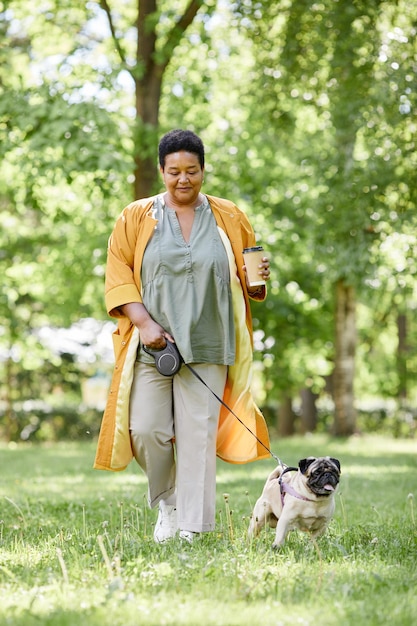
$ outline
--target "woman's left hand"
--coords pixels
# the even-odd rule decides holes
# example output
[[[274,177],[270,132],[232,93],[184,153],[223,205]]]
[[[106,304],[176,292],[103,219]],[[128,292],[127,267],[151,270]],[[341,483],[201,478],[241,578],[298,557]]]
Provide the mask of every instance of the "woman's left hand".
[[[270,263],[268,258],[267,257],[263,257],[261,266],[263,267],[261,268],[260,269],[260,274],[265,281],[268,281],[270,278]]]
[[[263,256],[261,264],[259,265],[259,269],[258,273],[263,280],[268,281],[270,278],[270,263],[268,258]],[[245,274],[248,291],[253,290],[254,288],[249,285],[248,277],[246,269],[246,266],[243,266],[243,267]],[[256,289],[259,289],[258,286]]]

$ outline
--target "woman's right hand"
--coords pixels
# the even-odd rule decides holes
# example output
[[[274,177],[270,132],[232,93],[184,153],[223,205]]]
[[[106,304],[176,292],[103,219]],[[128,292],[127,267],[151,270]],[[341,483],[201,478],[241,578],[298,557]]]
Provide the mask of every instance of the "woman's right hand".
[[[143,345],[154,350],[159,350],[165,348],[167,339],[174,342],[172,336],[168,333],[157,323],[149,316],[149,320],[137,327],[139,328],[140,340]]]
[[[167,340],[168,340],[174,343],[174,339],[169,333],[165,331],[161,325],[154,321],[143,304],[141,303],[136,302],[124,304],[121,308],[123,312],[139,330],[140,340],[142,344],[154,350],[164,349]]]

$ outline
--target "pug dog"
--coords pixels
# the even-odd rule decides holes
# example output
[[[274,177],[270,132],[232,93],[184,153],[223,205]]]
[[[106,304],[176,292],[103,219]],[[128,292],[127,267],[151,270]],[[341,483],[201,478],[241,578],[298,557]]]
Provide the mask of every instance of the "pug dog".
[[[333,515],[335,507],[335,492],[339,484],[341,469],[340,463],[337,459],[329,457],[309,457],[299,461],[298,468],[287,467],[279,464],[269,476],[265,484],[262,494],[255,504],[248,531],[249,538],[256,537],[265,525],[276,528],[275,539],[271,547],[278,549],[283,545],[289,531],[296,529],[311,533],[312,539],[324,533]]]

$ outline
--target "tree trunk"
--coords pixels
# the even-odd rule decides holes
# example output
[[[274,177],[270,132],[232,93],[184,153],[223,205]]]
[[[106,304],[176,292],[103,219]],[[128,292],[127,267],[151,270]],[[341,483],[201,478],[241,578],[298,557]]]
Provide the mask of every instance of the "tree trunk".
[[[133,67],[127,60],[123,39],[115,25],[108,0],[100,0],[100,6],[106,13],[115,46],[123,66],[131,75],[135,83],[136,103],[136,112],[134,138],[134,199],[147,197],[156,192],[158,177],[157,147],[158,139],[159,108],[163,76],[175,49],[187,29],[192,23],[200,7],[204,4],[204,0],[189,0],[181,16],[176,14],[171,30],[167,33],[161,46],[157,46],[157,30],[160,17],[156,0],[137,0],[136,28],[137,32],[136,63]]]
[[[136,81],[136,120],[134,158],[135,165],[134,170],[135,181],[134,186],[135,199],[147,197],[155,193],[158,179],[158,168],[156,147],[158,143],[159,105],[161,93],[162,77],[157,71],[152,77]]]
[[[292,408],[292,400],[290,396],[285,396],[282,401],[279,408],[278,413],[278,421],[277,426],[278,434],[282,437],[290,436],[294,434],[295,430],[295,415]]]
[[[397,318],[398,339],[397,356],[397,367],[399,384],[398,385],[398,399],[401,405],[403,404],[407,397],[407,355],[406,357],[407,349],[407,319],[405,314],[399,314]]]
[[[135,163],[134,172],[135,177],[134,190],[135,198],[148,197],[154,192],[158,174],[157,165],[156,151],[162,78],[167,64],[155,63],[155,57],[157,37],[155,27],[151,29],[149,25],[157,10],[156,0],[138,0],[138,9],[136,25],[137,31],[136,66],[133,76],[135,82],[136,108],[136,114],[134,140],[134,159]]]
[[[5,388],[4,393],[5,407],[2,434],[3,438],[7,441],[11,441],[15,439],[17,435],[17,422],[14,407],[16,396],[20,388],[16,383],[16,376],[15,378],[13,360],[8,356],[5,365]]]
[[[335,408],[334,434],[338,436],[346,436],[355,433],[356,415],[354,404],[354,390],[353,390],[355,367],[356,333],[356,305],[354,288],[341,279],[336,284],[336,326],[335,349],[335,363],[333,375],[333,396]]]
[[[300,391],[301,401],[301,429],[303,433],[310,433],[315,431],[317,424],[317,413],[316,400],[318,396],[312,392],[310,388],[305,388]]]

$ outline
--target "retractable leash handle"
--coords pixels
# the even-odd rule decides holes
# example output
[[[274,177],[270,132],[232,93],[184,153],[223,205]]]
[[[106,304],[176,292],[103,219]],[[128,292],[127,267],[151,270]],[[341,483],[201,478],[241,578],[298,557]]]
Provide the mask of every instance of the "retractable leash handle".
[[[154,358],[156,367],[159,373],[165,376],[172,376],[178,372],[183,362],[183,360],[175,344],[167,340],[166,345],[163,349],[155,350],[143,345],[143,350]]]

